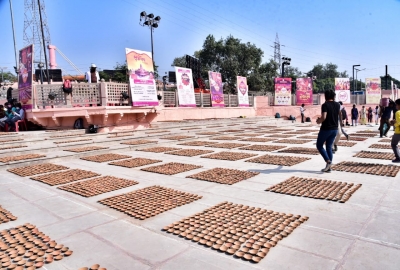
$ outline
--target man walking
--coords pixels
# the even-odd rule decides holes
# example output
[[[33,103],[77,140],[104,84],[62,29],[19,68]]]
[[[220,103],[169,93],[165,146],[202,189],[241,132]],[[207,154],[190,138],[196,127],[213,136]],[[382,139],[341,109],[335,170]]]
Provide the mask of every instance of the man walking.
[[[388,107],[381,107],[381,117],[379,130],[380,132],[380,138],[384,137],[383,136],[387,137],[387,134],[390,128],[390,123],[389,121],[391,117],[391,114],[394,108],[394,103],[391,99]],[[385,124],[387,125],[386,129],[384,129]]]
[[[398,99],[395,101],[395,105],[397,110],[395,114],[395,118],[391,121],[391,124],[394,126],[395,130],[394,134],[391,141],[391,146],[395,155],[395,159],[391,161],[394,163],[400,163],[400,152],[398,148],[398,144],[400,141],[400,99]]]

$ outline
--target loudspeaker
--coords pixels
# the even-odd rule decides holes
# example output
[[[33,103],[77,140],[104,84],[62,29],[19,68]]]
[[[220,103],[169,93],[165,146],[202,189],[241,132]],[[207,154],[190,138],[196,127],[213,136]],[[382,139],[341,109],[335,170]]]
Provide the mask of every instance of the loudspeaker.
[[[168,76],[168,81],[171,83],[176,83],[176,72],[172,71],[169,71]]]

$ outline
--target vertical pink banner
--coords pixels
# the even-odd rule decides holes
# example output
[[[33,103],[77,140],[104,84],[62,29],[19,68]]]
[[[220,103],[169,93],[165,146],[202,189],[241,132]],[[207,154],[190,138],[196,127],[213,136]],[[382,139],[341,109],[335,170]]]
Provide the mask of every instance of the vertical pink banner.
[[[297,78],[296,81],[296,104],[299,105],[305,104],[306,105],[312,105],[313,103],[313,83],[311,78]]]
[[[238,103],[239,107],[249,107],[248,87],[247,82],[247,78],[245,77],[237,76],[237,87]]]
[[[224,102],[224,97],[221,74],[217,72],[213,72],[209,71],[209,80],[211,96],[212,107],[225,107]]]
[[[19,51],[19,71],[18,82],[19,96],[19,100],[22,104],[22,106],[25,110],[28,109],[32,109],[32,92],[33,70],[33,44],[24,48]]]
[[[275,81],[275,100],[274,105],[277,106],[287,106],[291,105],[291,85],[292,79],[290,78],[275,78],[274,83]]]

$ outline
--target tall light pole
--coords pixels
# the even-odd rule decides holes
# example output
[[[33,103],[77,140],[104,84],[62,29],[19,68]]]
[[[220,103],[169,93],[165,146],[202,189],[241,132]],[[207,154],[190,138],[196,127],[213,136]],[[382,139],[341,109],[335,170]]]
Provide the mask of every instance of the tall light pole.
[[[354,71],[355,67],[359,66],[361,65],[353,65],[352,71],[353,73],[353,94],[355,90],[355,84],[354,75]]]
[[[45,59],[46,70],[47,76],[48,84],[50,84],[50,80],[49,73],[47,57],[45,42],[43,26],[42,16],[42,12],[41,7],[40,0],[38,0],[39,15],[40,17],[41,31],[42,37],[43,51]]]
[[[353,69],[356,70],[356,75],[355,84],[356,82],[355,87],[357,87],[357,76],[359,71],[361,71],[365,70],[365,68],[363,69],[355,69],[357,68]],[[356,88],[353,89],[356,90]],[[362,88],[362,83],[361,86]],[[354,81],[354,78],[353,79]]]
[[[283,79],[284,75],[284,69],[285,65],[290,65],[291,59],[291,58],[286,57],[282,57],[283,62],[282,63],[282,72],[281,76]]]
[[[161,17],[160,16],[156,16],[156,17],[151,13],[147,15],[145,11],[142,11],[140,14],[140,23],[138,23],[142,26],[147,26],[150,28],[151,32],[151,47],[153,63],[154,63],[154,59],[153,40],[153,34],[154,28],[158,28],[158,25],[161,19]]]
[[[12,5],[12,0],[9,0],[10,8],[11,18],[12,26],[13,36],[14,48],[15,60],[16,66],[14,67],[15,69],[16,74],[18,74],[19,70],[19,67],[17,55],[16,43],[15,36],[14,21]]]

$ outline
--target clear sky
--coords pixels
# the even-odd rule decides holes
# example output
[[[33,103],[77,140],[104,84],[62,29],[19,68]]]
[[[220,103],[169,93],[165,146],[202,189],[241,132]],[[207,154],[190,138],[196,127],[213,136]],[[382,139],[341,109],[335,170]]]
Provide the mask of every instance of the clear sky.
[[[292,66],[297,67],[303,72],[309,71],[314,64],[331,62],[339,65],[339,71],[347,70],[351,77],[352,64],[361,64],[361,69],[367,68],[358,74],[358,78],[384,76],[385,64],[389,65],[389,74],[400,79],[400,37],[398,33],[400,9],[400,0],[285,0],[250,0],[246,1],[234,0],[68,0],[45,0],[45,5],[52,44],[56,46],[77,66],[85,72],[92,62],[102,69],[112,69],[116,62],[125,62],[124,48],[129,48],[151,51],[150,30],[139,25],[139,14],[142,10],[162,17],[160,25],[154,32],[154,52],[160,75],[172,69],[171,64],[175,57],[191,54],[196,50],[201,49],[205,37],[210,33],[217,38],[225,37],[231,34],[245,42],[253,43],[264,51],[264,62],[273,56],[273,44],[277,32],[281,43],[285,45],[281,52],[292,59]],[[0,0],[0,67],[7,67],[10,71],[15,62],[14,57],[9,0]],[[13,0],[14,15],[18,48],[23,48],[24,0]],[[57,53],[57,63],[67,73],[76,74],[72,67]]]

